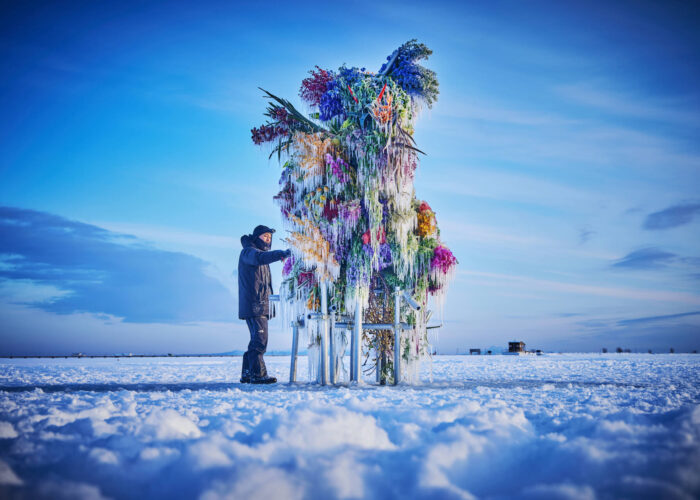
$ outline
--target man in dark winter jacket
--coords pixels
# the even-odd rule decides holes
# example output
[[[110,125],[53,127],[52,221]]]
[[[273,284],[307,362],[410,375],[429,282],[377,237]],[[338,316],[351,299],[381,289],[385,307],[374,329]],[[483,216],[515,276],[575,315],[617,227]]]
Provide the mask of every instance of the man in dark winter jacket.
[[[239,301],[239,318],[246,320],[250,334],[250,341],[247,352],[243,355],[243,363],[241,379],[241,383],[276,383],[276,378],[268,376],[263,358],[267,345],[268,338],[269,296],[272,292],[272,285],[269,264],[278,261],[286,259],[291,254],[289,250],[270,251],[272,236],[275,230],[259,224],[254,230],[252,235],[245,235],[240,239],[243,249],[240,254],[238,266]]]

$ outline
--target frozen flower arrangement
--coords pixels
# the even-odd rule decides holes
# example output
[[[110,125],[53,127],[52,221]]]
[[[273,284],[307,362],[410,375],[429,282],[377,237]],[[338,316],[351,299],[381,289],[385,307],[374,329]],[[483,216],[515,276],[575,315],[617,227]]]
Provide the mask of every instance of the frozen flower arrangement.
[[[370,299],[380,287],[400,287],[427,308],[429,300],[441,310],[439,305],[446,295],[450,279],[455,273],[457,258],[440,241],[435,214],[428,203],[416,199],[413,184],[420,152],[414,140],[414,123],[419,110],[426,104],[430,107],[438,97],[438,85],[435,73],[418,64],[432,53],[425,45],[410,40],[391,54],[377,74],[345,66],[332,71],[316,66],[303,79],[299,92],[302,101],[311,109],[309,115],[299,112],[291,102],[263,90],[268,101],[267,122],[251,131],[255,144],[270,144],[284,168],[276,201],[282,213],[285,228],[290,234],[286,241],[295,253],[283,265],[284,284],[289,290],[286,300],[318,311],[321,283],[325,286],[328,302],[336,305],[339,314],[351,314],[358,304],[372,316],[377,314],[383,300]],[[427,329],[422,334],[416,322],[416,331],[408,342],[418,354],[427,343]],[[393,349],[390,342],[381,344],[380,349]]]

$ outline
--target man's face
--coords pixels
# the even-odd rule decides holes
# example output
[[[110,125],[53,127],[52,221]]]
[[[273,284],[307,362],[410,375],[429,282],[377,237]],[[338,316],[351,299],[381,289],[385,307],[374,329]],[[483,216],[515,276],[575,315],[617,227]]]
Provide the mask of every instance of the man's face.
[[[272,233],[268,232],[267,232],[260,235],[259,238],[267,244],[269,245],[271,243],[272,237]]]

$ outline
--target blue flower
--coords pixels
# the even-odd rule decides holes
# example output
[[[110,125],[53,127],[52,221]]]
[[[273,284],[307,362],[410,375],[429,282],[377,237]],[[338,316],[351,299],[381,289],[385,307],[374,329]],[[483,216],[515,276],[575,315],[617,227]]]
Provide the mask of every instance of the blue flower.
[[[380,73],[384,72],[392,58],[397,55],[387,73],[407,94],[414,96],[419,96],[425,99],[430,107],[437,98],[438,92],[438,84],[435,72],[429,70],[418,64],[420,60],[428,58],[433,52],[423,44],[418,44],[415,39],[404,44],[387,57],[387,62],[382,65]]]
[[[334,80],[328,84],[327,90],[321,97],[319,105],[319,119],[326,122],[336,116],[340,116],[341,120],[345,118],[344,110],[337,80]]]

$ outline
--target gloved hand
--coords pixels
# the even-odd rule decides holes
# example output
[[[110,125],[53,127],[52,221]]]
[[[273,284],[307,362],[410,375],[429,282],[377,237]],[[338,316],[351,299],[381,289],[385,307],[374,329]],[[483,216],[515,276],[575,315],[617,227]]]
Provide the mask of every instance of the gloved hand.
[[[291,251],[292,250],[288,249],[284,251],[286,252],[285,253],[283,258],[285,259],[290,257],[291,255]]]

